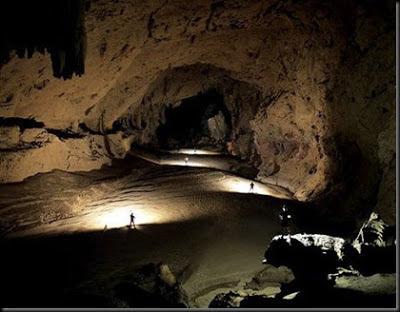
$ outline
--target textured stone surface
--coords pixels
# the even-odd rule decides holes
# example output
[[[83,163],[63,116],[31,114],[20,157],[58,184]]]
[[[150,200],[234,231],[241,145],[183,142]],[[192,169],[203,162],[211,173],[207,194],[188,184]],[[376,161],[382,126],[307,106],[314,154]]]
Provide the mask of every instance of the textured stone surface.
[[[15,126],[11,127],[0,127],[0,148],[3,149],[10,149],[15,147],[19,144],[19,140],[20,130],[18,126]]]
[[[121,158],[125,157],[130,148],[130,138],[123,138],[120,133],[106,136],[100,135],[91,135],[80,138],[61,139],[55,135],[49,133],[43,129],[26,129],[20,136],[12,135],[19,139],[7,147],[13,150],[6,149],[0,150],[0,183],[11,182],[18,182],[24,180],[26,177],[34,175],[40,172],[47,172],[57,169],[72,171],[85,171],[102,168],[101,166],[111,164],[112,158]]]
[[[287,187],[301,201],[314,200],[347,189],[349,195],[341,195],[340,207],[358,213],[372,208],[377,197],[376,208],[388,222],[394,222],[395,152],[395,94],[394,11],[386,0],[363,3],[345,1],[337,3],[314,1],[297,2],[289,1],[148,1],[144,2],[93,0],[86,19],[88,45],[85,75],[65,81],[52,77],[49,56],[36,54],[30,60],[14,58],[0,69],[0,116],[30,118],[44,123],[46,128],[79,131],[81,123],[98,135],[111,131],[116,122],[124,119],[126,136],[136,143],[155,143],[156,128],[163,122],[163,111],[167,105],[178,105],[181,100],[215,87],[223,96],[233,122],[229,151],[259,167],[258,180]],[[41,149],[8,154],[2,153],[1,181],[10,182],[57,167],[67,170],[89,170],[109,162],[108,153],[103,153],[94,161],[86,161],[94,139],[86,138],[75,144],[71,140],[44,145]],[[354,148],[360,155],[359,163],[347,165],[354,169],[354,174],[346,172],[348,151]],[[58,164],[44,164],[49,147],[62,151]],[[125,151],[127,140],[116,140],[125,144],[120,148],[113,144],[115,149]],[[73,164],[67,156],[68,152],[77,155]],[[26,165],[19,165],[20,158],[26,159]]]

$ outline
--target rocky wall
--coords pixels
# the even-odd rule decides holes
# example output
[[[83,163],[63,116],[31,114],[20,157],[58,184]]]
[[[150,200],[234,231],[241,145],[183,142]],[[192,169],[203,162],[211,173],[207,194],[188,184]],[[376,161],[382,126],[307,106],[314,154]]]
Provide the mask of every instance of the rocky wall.
[[[354,8],[355,16],[348,25],[348,40],[335,79],[331,82],[328,98],[331,102],[330,109],[330,123],[334,125],[335,136],[341,143],[340,149],[344,152],[351,150],[357,150],[357,158],[348,161],[349,165],[341,170],[342,180],[346,186],[347,194],[339,205],[355,216],[363,218],[374,208],[383,218],[387,223],[394,224],[396,219],[396,141],[395,62],[395,9],[394,2],[388,1],[368,1],[363,5],[359,5]]]
[[[309,0],[304,2],[290,1],[146,1],[142,2],[97,0],[92,2],[86,17],[87,54],[85,75],[64,81],[52,77],[49,56],[36,54],[29,60],[14,57],[0,70],[0,117],[34,118],[47,128],[80,132],[83,126],[87,135],[100,135],[117,131],[114,126],[122,119],[129,119],[130,129],[121,129],[137,143],[154,143],[154,130],[161,123],[163,107],[216,85],[224,95],[225,103],[237,120],[232,130],[236,143],[230,152],[241,156],[258,167],[260,181],[278,184],[291,190],[299,201],[311,201],[342,192],[350,185],[353,195],[343,206],[371,206],[378,195],[378,206],[392,205],[394,181],[393,169],[394,107],[394,18],[387,18],[387,1],[382,8],[378,1],[338,1],[334,3]],[[361,167],[352,174],[363,186],[358,187],[343,178],[354,148],[361,156]],[[3,164],[2,181],[13,181],[19,163],[5,152],[1,155]],[[45,157],[37,163],[32,162],[32,170],[20,174],[20,178],[51,169],[55,165],[45,165]],[[90,170],[94,167],[78,157],[79,170]],[[80,139],[82,154],[90,148],[90,139]],[[70,171],[66,158],[62,158],[60,167]],[[108,163],[110,159],[106,156],[99,162]]]
[[[86,171],[100,168],[104,165],[111,165],[112,159],[119,158],[123,158],[130,149],[131,137],[123,137],[121,133],[110,134],[105,136],[101,135],[82,135],[81,137],[74,135],[66,138],[49,132],[43,128],[35,128],[21,129],[17,126],[11,127],[0,127],[1,140],[0,141],[0,183],[15,182],[23,181],[27,177],[43,172],[47,172],[57,169],[74,172],[79,171]]]

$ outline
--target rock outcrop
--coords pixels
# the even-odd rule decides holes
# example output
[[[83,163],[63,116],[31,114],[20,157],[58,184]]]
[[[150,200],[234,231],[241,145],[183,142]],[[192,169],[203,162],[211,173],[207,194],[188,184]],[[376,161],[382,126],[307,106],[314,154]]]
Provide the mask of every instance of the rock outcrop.
[[[296,234],[294,235],[287,235],[275,236],[270,243],[265,253],[265,258],[268,264],[276,266],[284,265],[291,269],[295,277],[295,283],[298,287],[302,288],[325,287],[330,284],[329,275],[336,273],[340,267],[349,267],[351,264],[351,258],[354,254],[352,246],[350,243],[339,237],[333,237],[328,235],[314,234]]]
[[[280,298],[292,291],[297,290],[309,292],[319,288],[331,288],[335,283],[336,278],[347,275],[367,277],[377,273],[394,273],[396,269],[395,258],[396,246],[389,228],[374,211],[368,220],[364,222],[357,236],[353,239],[347,239],[319,234],[306,234],[284,235],[274,236],[265,252],[265,259],[267,263],[277,267],[284,265],[292,270],[295,278],[292,282],[282,287]]]
[[[210,308],[239,308],[314,307],[391,307],[395,307],[396,285],[395,243],[388,227],[374,211],[369,219],[365,221],[358,234],[354,240],[319,234],[302,234],[274,236],[265,252],[266,263],[279,269],[288,268],[293,272],[294,278],[286,281],[281,280],[280,293],[269,294],[264,290],[259,291],[259,278],[254,278],[248,285],[251,290],[238,290],[217,294],[209,304]]]
[[[34,175],[40,172],[46,172],[58,169],[69,171],[86,171],[100,168],[101,166],[111,164],[112,159],[124,158],[129,150],[132,137],[126,137],[120,132],[107,135],[85,134],[78,134],[42,128],[30,128],[22,129],[18,126],[0,127],[1,134],[0,145],[0,183],[17,182],[24,180],[26,177]]]

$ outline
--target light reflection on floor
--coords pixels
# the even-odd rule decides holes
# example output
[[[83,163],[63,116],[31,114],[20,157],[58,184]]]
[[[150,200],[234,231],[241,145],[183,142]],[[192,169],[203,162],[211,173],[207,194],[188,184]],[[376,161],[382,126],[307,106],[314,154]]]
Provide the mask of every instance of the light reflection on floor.
[[[134,151],[135,155],[156,164],[166,166],[180,166],[204,168],[212,168],[226,172],[226,178],[223,183],[213,183],[213,189],[224,192],[243,193],[251,193],[270,196],[282,199],[293,199],[293,194],[286,188],[270,183],[263,183],[237,176],[232,168],[238,165],[235,160],[226,155],[222,155],[212,151],[192,149],[180,149],[169,151],[162,151],[160,153],[139,148]]]
[[[83,188],[76,186],[71,182],[76,178],[79,182],[79,176],[65,174],[61,175],[62,179],[54,185],[51,181],[53,174],[49,175],[49,186],[43,176],[46,187],[45,193],[41,193],[41,189],[33,189],[39,198],[44,196],[42,209],[35,204],[35,198],[30,195],[24,201],[24,208],[21,207],[21,200],[14,200],[4,197],[10,203],[9,208],[19,212],[16,220],[15,213],[6,214],[6,210],[3,210],[3,223],[16,225],[23,224],[25,228],[6,234],[11,236],[40,235],[49,235],[55,233],[102,231],[111,229],[128,227],[131,211],[136,216],[135,221],[138,226],[145,224],[163,224],[188,221],[210,216],[221,208],[216,205],[212,208],[203,206],[213,201],[214,196],[219,196],[224,193],[264,195],[279,198],[290,198],[291,194],[272,184],[265,184],[252,180],[240,177],[234,174],[219,170],[197,169],[189,167],[203,167],[211,160],[198,156],[188,156],[176,154],[160,160],[169,165],[185,165],[185,157],[189,159],[186,163],[187,170],[172,166],[149,165],[148,170],[144,168],[115,179],[89,183]],[[62,187],[63,178],[70,183]]]
[[[172,154],[179,154],[196,155],[220,155],[221,153],[213,151],[201,149],[187,148],[183,148],[181,149],[172,150],[164,151]]]
[[[34,237],[40,240],[57,242],[58,236],[65,238],[61,242],[77,239],[77,245],[82,238],[82,246],[89,246],[88,250],[75,249],[75,241],[63,256],[71,257],[71,263],[80,256],[87,272],[91,270],[101,278],[114,270],[129,267],[133,264],[164,261],[178,272],[185,270],[191,272],[183,284],[188,294],[197,294],[212,284],[218,285],[225,280],[249,279],[262,268],[261,259],[266,239],[278,231],[277,223],[271,216],[275,208],[268,199],[256,195],[265,192],[258,183],[254,183],[254,196],[249,194],[251,181],[216,170],[159,166],[149,163],[148,167],[134,168],[125,174],[106,178],[94,172],[89,177],[70,173],[56,172],[36,177],[27,182],[23,190],[16,186],[3,187],[3,193],[12,193],[15,199],[5,196],[0,196],[8,206],[0,216],[2,221],[12,224],[30,224],[29,228],[13,229],[7,237]],[[131,210],[135,214],[137,230],[128,230]],[[51,219],[46,219],[47,213],[51,213]]]
[[[216,180],[211,182],[209,186],[209,191],[220,192],[237,193],[246,194],[250,194],[270,196],[277,198],[284,199],[290,198],[291,194],[278,186],[271,185],[267,185],[253,180],[240,177],[234,175],[221,173],[223,175],[223,179]]]
[[[121,195],[118,190],[114,192],[97,190],[85,195],[79,194],[76,202],[70,204],[76,208],[79,204],[79,210],[85,213],[43,225],[34,230],[30,230],[18,232],[16,236],[23,236],[38,233],[46,235],[51,235],[57,233],[104,231],[119,228],[129,228],[131,211],[134,215],[136,227],[140,230],[141,225],[152,224],[164,224],[192,220],[209,215],[211,211],[204,211],[199,203],[193,203],[197,209],[187,207],[188,203],[180,202],[179,194],[185,193],[185,188],[189,190],[199,187],[202,191],[204,200],[208,200],[208,194],[217,193],[233,193],[261,195],[280,197],[281,193],[261,183],[221,172],[196,174],[197,178],[183,185],[174,184],[170,185],[166,184],[152,191],[139,199],[135,188],[131,188],[128,193]],[[179,175],[175,179],[180,180]]]
[[[116,228],[127,227],[129,226],[130,218],[130,214],[133,213],[135,217],[135,224],[138,228],[142,225],[151,224],[157,224],[168,223],[174,221],[178,221],[169,216],[167,212],[157,212],[153,209],[149,209],[146,207],[135,205],[129,204],[128,201],[126,205],[122,204],[114,205],[116,204],[107,204],[101,209],[105,211],[97,215],[89,224],[90,230],[97,230],[102,229],[104,230]]]
[[[128,226],[130,213],[132,212],[135,217],[135,224],[139,226],[142,224],[157,224],[175,222],[191,219],[191,216],[187,214],[179,214],[167,207],[164,209],[156,209],[147,206],[134,204],[128,200],[124,202],[105,204],[101,209],[103,212],[96,216],[90,224],[90,230],[97,229],[110,229]],[[261,183],[239,177],[223,174],[223,178],[209,181],[207,191],[210,192],[221,192],[264,195],[279,197],[280,193]],[[192,217],[197,217],[194,211]]]

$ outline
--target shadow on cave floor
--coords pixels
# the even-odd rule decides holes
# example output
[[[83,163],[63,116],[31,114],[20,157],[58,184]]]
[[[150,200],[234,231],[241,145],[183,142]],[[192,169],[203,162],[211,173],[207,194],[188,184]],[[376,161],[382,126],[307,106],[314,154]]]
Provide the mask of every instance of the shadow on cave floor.
[[[251,298],[245,299],[241,302],[240,308],[263,308],[267,307],[272,308],[355,308],[392,308],[396,306],[396,295],[390,295],[372,294],[367,295],[364,293],[359,291],[347,289],[320,289],[306,293],[301,293],[292,300],[278,300],[271,298],[264,298],[261,296],[255,296]]]
[[[1,241],[2,259],[1,273],[3,284],[7,286],[3,293],[2,307],[55,306],[87,306],[98,307],[111,306],[110,294],[106,292],[112,289],[113,283],[124,271],[128,271],[136,263],[156,262],[161,261],[167,262],[174,268],[187,265],[187,261],[193,262],[198,251],[191,248],[195,245],[201,245],[206,237],[201,240],[196,236],[196,242],[191,239],[190,233],[194,231],[204,231],[204,226],[212,222],[208,220],[193,220],[188,222],[165,224],[156,224],[140,225],[137,230],[129,230],[125,228],[114,229],[104,232],[97,232],[57,235],[49,237],[21,238]],[[93,293],[86,293],[87,289]]]
[[[3,284],[7,286],[3,296],[2,306],[35,307],[68,306],[123,307],[119,301],[113,301],[113,283],[135,264],[163,261],[169,265],[172,271],[180,276],[188,294],[197,293],[214,283],[219,284],[221,280],[233,280],[250,278],[263,267],[261,261],[266,242],[279,232],[277,216],[282,200],[259,195],[231,190],[229,177],[224,173],[206,169],[166,167],[126,160],[114,164],[117,168],[110,168],[84,173],[72,173],[57,171],[32,177],[23,182],[1,186],[0,209],[2,226],[7,221],[20,227],[13,228],[10,232],[24,235],[4,235],[0,241],[2,253],[2,264],[0,268]],[[130,206],[138,213],[138,231],[127,230]],[[108,222],[120,205],[128,205],[128,210],[116,215],[121,218],[113,228]],[[105,213],[105,219],[96,219],[100,213]],[[109,229],[104,229],[105,224],[109,225]]]
[[[138,225],[138,230],[130,230],[125,227],[111,230],[85,233],[5,239],[0,242],[2,253],[2,265],[0,269],[3,285],[8,285],[3,292],[2,307],[68,306],[115,307],[114,286],[136,264],[162,261],[181,277],[181,281],[189,285],[194,284],[190,280],[192,275],[196,276],[194,283],[202,282],[232,273],[255,271],[263,267],[260,261],[265,240],[265,235],[259,235],[265,225],[259,222],[260,216],[248,218],[245,223],[229,224],[221,224],[221,220],[213,218],[196,219],[173,223]],[[245,242],[246,239],[256,240],[251,243]],[[271,232],[278,229],[272,225]],[[147,303],[150,307],[157,302]],[[274,234],[265,232],[269,236]]]
[[[214,285],[231,284],[251,279],[256,273],[265,268],[261,263],[266,245],[272,237],[280,232],[278,217],[279,209],[284,201],[266,196],[249,193],[247,184],[237,189],[237,180],[222,172],[201,168],[171,167],[159,166],[134,158],[114,161],[113,166],[85,173],[72,173],[57,171],[32,177],[23,182],[0,186],[0,213],[2,226],[7,226],[7,222],[18,227],[11,228],[11,233],[25,232],[24,237],[2,237],[0,244],[2,252],[2,264],[0,269],[3,285],[7,285],[2,296],[2,306],[35,307],[67,306],[124,307],[114,296],[114,284],[136,264],[162,261],[170,266],[171,270],[179,276],[188,295],[198,294]],[[133,207],[138,216],[138,230],[132,232],[127,229],[129,210]],[[112,227],[110,221],[117,221]]]
[[[3,234],[13,235],[17,232],[22,235],[45,234],[52,232],[66,232],[98,230],[123,225],[132,208],[134,209],[140,223],[168,222],[221,213],[221,209],[229,211],[228,215],[234,216],[237,212],[248,208],[236,208],[249,205],[250,209],[271,209],[271,203],[282,201],[266,196],[257,195],[258,184],[254,186],[254,191],[250,192],[250,181],[224,172],[202,168],[194,168],[171,166],[160,166],[133,157],[129,157],[123,160],[115,161],[112,166],[93,171],[72,173],[60,171],[37,175],[28,179],[21,183],[16,183],[0,185],[0,229]],[[220,205],[227,198],[233,197],[240,198],[239,194],[243,194],[250,202],[233,200],[234,205],[223,204],[219,206],[214,205],[215,199]],[[35,232],[30,230],[35,228],[39,229]]]

